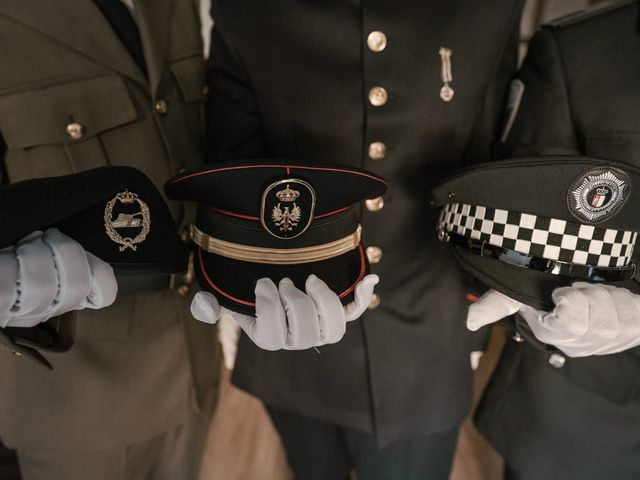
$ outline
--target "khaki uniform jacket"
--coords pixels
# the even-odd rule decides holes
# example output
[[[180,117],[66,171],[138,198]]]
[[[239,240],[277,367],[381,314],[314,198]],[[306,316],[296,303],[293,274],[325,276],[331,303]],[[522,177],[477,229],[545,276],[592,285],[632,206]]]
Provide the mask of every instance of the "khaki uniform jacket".
[[[135,0],[135,14],[145,55],[148,78],[138,66],[98,8],[91,1],[3,0],[0,6],[0,133],[6,145],[4,159],[9,181],[66,174],[108,165],[127,165],[139,168],[161,189],[165,180],[180,170],[203,162],[203,114],[206,91],[197,3],[186,0]],[[174,426],[214,397],[219,361],[214,327],[195,322],[189,314],[189,295],[183,297],[168,288],[160,292],[120,295],[113,306],[102,310],[77,312],[76,343],[69,353],[47,355],[55,370],[51,372],[3,350],[0,354],[0,437],[13,448],[80,449],[103,449],[144,439]],[[185,205],[173,202],[169,204],[177,224],[184,227],[189,218]],[[65,129],[71,121],[83,125],[83,137],[73,140]]]

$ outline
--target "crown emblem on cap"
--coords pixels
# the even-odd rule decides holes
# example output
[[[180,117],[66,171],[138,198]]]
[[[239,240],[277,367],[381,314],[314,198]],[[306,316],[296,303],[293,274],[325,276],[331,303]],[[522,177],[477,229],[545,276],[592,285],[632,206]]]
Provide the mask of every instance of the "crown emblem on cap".
[[[134,193],[127,190],[123,191],[125,192],[121,192],[116,195],[116,199],[120,201],[121,203],[126,204],[132,204],[138,199],[138,195]]]
[[[291,189],[287,183],[286,189],[276,192],[275,196],[282,202],[293,202],[300,196],[300,192],[296,190]]]
[[[105,208],[104,215],[104,220],[105,230],[109,238],[115,243],[120,245],[119,250],[122,252],[127,249],[137,251],[137,244],[144,242],[150,230],[151,220],[149,208],[146,203],[139,198],[137,194],[126,190],[119,193],[108,202]],[[113,217],[114,209],[119,203],[125,205],[132,205],[137,203],[140,210],[134,213],[128,212],[119,212],[115,220]],[[135,237],[127,236],[122,236],[118,233],[117,229],[131,229],[134,228],[139,228],[141,229]]]
[[[596,193],[599,195],[606,195],[610,192],[609,191],[607,188],[603,187],[599,188],[597,188]]]

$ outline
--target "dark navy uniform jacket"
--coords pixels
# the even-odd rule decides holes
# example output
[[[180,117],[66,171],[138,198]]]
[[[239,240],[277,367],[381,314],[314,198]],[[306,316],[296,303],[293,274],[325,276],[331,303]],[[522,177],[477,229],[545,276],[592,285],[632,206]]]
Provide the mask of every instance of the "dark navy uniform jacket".
[[[476,424],[505,457],[510,469],[518,479],[575,479],[586,480],[607,478],[621,480],[640,478],[640,428],[640,349],[636,348],[616,354],[571,359],[535,340],[526,327],[517,322],[518,334],[511,332],[514,339],[523,341],[509,341],[477,413]],[[640,63],[639,2],[626,0],[597,11],[572,15],[547,25],[535,35],[518,78],[524,86],[519,111],[514,115],[511,130],[503,135],[507,150],[515,157],[550,154],[571,155],[580,154],[636,164],[640,164]],[[631,185],[630,195],[638,194],[639,185]],[[548,179],[553,182],[553,171]]]
[[[428,186],[436,176],[469,160],[480,161],[490,157],[490,142],[495,135],[509,81],[515,69],[521,1],[470,2],[459,0],[349,0],[218,0],[213,2],[214,31],[209,72],[210,93],[209,132],[212,160],[261,156],[298,158],[363,167],[386,177],[390,186],[384,197],[367,202],[362,208],[363,240],[374,272],[382,277],[375,302],[361,320],[350,324],[342,343],[300,352],[264,352],[253,346],[245,337],[241,342],[234,378],[236,384],[261,398],[270,406],[377,434],[381,445],[408,436],[451,429],[461,422],[469,408],[471,385],[469,350],[477,349],[465,328],[466,304],[462,276],[435,234],[437,212],[427,204]],[[450,51],[453,98],[446,102],[440,95],[446,76],[446,51]]]

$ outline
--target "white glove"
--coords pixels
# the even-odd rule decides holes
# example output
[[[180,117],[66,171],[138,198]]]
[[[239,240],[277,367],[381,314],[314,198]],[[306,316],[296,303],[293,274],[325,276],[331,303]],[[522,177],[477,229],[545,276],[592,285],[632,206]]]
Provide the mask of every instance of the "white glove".
[[[523,317],[536,337],[542,342],[553,345],[571,357],[578,357],[616,353],[640,345],[640,297],[625,289],[603,284],[576,282],[572,286],[559,288],[551,294],[555,307],[552,312],[544,312],[525,305],[494,290],[488,292],[469,308],[467,327],[474,331],[485,325],[492,323],[517,312]]]
[[[108,306],[114,302],[117,291],[117,284],[111,266],[84,250],[77,242],[63,234],[53,227],[44,233],[37,231],[22,239],[17,245],[0,250],[0,328],[9,327],[32,327],[51,318],[73,310],[88,308],[96,309]]]
[[[354,302],[343,307],[337,295],[329,289],[325,283],[314,275],[310,275],[305,283],[306,294],[295,287],[292,281],[287,278],[281,280],[278,287],[268,278],[259,279],[255,288],[256,304],[256,317],[236,313],[220,306],[215,296],[208,292],[197,292],[191,304],[191,312],[196,319],[208,323],[215,324],[223,313],[229,313],[254,343],[265,350],[299,350],[338,342],[344,335],[347,322],[357,319],[366,310],[379,279],[377,275],[368,275],[356,285]]]

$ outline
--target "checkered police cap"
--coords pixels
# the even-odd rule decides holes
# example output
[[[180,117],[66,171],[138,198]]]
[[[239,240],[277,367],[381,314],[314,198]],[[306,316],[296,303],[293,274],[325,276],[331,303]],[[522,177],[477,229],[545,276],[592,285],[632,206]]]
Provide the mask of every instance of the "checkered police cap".
[[[442,206],[437,228],[439,239],[452,245],[455,256],[464,268],[494,288],[538,306],[548,304],[550,292],[555,288],[576,281],[604,282],[613,283],[635,290],[638,284],[632,280],[635,274],[634,249],[640,222],[637,216],[637,196],[634,190],[640,179],[636,168],[630,165],[583,157],[544,157],[489,163],[462,170],[447,177],[434,188],[432,204]]]

